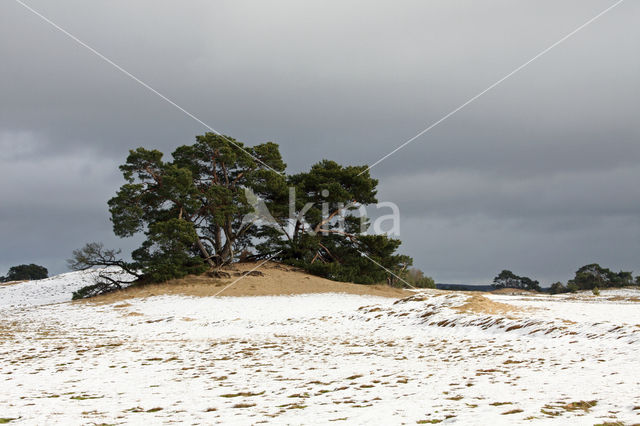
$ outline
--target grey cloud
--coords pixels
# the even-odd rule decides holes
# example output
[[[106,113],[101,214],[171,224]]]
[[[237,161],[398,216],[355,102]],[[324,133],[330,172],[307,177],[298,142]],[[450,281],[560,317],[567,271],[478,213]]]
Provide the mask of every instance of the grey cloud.
[[[0,271],[4,271],[13,265],[37,260],[56,273],[65,270],[65,260],[70,257],[72,250],[90,241],[103,241],[111,247],[133,248],[136,240],[117,240],[112,233],[105,201],[112,196],[121,182],[117,170],[117,163],[112,160],[102,158],[94,152],[87,150],[62,155],[36,156],[38,139],[33,139],[33,135],[13,135],[12,140],[21,142],[11,156],[11,149],[4,144],[0,144],[3,153],[0,174],[2,186],[0,209],[0,226],[1,244]],[[12,137],[5,134],[0,137],[0,142]],[[26,144],[30,149],[22,150]]]
[[[605,264],[615,270],[629,270],[639,272],[637,256],[639,248],[640,234],[637,217],[619,217],[592,219],[567,218],[564,224],[569,226],[552,229],[554,220],[543,220],[536,218],[524,220],[498,220],[482,215],[463,218],[410,218],[402,222],[403,248],[409,252],[420,252],[419,265],[437,277],[439,282],[487,284],[501,270],[506,268],[518,273],[535,277],[546,286],[558,280],[567,281],[581,265],[594,262]]]
[[[388,195],[388,200],[402,206],[403,214],[409,217],[441,216],[448,217],[463,217],[484,214],[495,218],[520,219],[539,217],[568,216],[577,218],[592,216],[637,216],[640,224],[640,190],[637,179],[640,174],[640,166],[616,169],[574,172],[559,172],[543,176],[520,178],[507,178],[497,170],[487,174],[458,170],[442,172],[395,176],[381,181],[380,193]]]
[[[29,4],[218,130],[251,144],[269,140],[279,143],[291,171],[302,170],[323,157],[349,164],[370,164],[611,4],[603,0],[451,2],[337,2],[159,1],[127,2],[66,0],[55,2],[31,0]],[[636,24],[640,3],[628,1],[371,171],[381,182],[379,198],[397,201],[402,211],[404,249],[436,280],[486,281],[497,267],[514,265],[535,276],[564,279],[582,262],[598,261],[640,270],[640,263],[629,260],[638,250],[638,190],[640,150],[637,116],[640,93],[640,30]],[[117,167],[131,147],[144,146],[169,152],[207,130],[10,0],[0,6],[0,162],[0,270],[17,262],[40,261],[59,273],[72,248],[97,239],[129,249],[133,243],[111,237],[106,204],[121,182]],[[601,244],[608,235],[620,244]],[[531,255],[531,246],[543,254]],[[487,239],[495,249],[484,248]]]

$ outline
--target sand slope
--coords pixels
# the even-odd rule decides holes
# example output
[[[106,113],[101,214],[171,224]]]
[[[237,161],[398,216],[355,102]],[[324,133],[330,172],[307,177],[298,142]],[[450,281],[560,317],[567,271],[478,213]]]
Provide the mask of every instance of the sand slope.
[[[169,281],[165,283],[131,287],[122,291],[91,299],[92,302],[105,303],[134,298],[149,297],[160,295],[178,295],[202,297],[213,296],[264,296],[329,293],[339,293],[399,298],[411,295],[409,291],[390,287],[386,285],[365,285],[337,282],[308,274],[296,268],[273,262],[268,262],[258,267],[259,263],[238,263],[221,269],[223,278],[210,277],[206,274]]]

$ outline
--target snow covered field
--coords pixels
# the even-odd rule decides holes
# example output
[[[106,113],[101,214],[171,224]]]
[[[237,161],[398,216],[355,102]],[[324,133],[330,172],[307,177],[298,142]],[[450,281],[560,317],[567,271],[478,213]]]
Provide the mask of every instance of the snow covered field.
[[[331,422],[350,424],[593,424],[619,421],[625,424],[640,423],[640,303],[633,301],[640,296],[637,290],[602,291],[602,296],[487,296],[488,300],[461,293],[432,291],[401,300],[368,296],[333,294],[249,297],[209,297],[159,296],[109,304],[65,303],[42,305],[43,297],[0,290],[0,419],[16,419],[11,424],[155,424],[174,423],[207,424],[219,422],[231,424],[325,424]],[[66,300],[60,294],[48,301]]]

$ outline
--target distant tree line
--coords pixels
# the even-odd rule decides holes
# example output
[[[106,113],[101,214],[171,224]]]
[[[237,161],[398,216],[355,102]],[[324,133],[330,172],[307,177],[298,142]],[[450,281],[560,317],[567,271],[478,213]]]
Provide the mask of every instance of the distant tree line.
[[[599,289],[610,288],[623,287],[635,285],[640,285],[640,275],[634,279],[631,272],[621,271],[616,273],[607,268],[602,267],[598,264],[594,263],[583,266],[576,271],[574,278],[568,281],[566,285],[561,282],[553,283],[549,289],[543,289],[539,286],[539,282],[526,277],[517,276],[512,272],[508,270],[503,270],[499,275],[494,278],[492,287],[496,289],[505,288],[510,288],[537,291],[546,291],[552,294],[575,292],[581,290],[594,290],[595,294]]]

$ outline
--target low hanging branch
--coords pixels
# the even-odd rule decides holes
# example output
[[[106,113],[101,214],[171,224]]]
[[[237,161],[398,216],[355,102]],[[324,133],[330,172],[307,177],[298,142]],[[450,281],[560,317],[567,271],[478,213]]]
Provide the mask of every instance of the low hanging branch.
[[[112,274],[102,271],[98,273],[96,282],[92,285],[84,287],[73,293],[73,299],[81,299],[98,295],[121,289],[138,281],[142,276],[132,265],[118,257],[120,250],[105,249],[102,243],[88,243],[81,249],[73,250],[73,257],[67,261],[71,269],[76,270],[86,270],[96,267],[117,267],[134,278],[127,280],[114,278],[120,275],[118,271]]]
[[[339,263],[342,263],[339,258],[338,258],[331,253],[331,252],[327,247],[320,243],[318,243],[319,246],[326,251],[327,254],[335,261]]]
[[[83,248],[74,250],[72,259],[66,260],[71,270],[86,270],[95,267],[104,267],[115,266],[120,268],[129,274],[137,278],[141,278],[141,274],[129,263],[119,258],[120,250],[109,249],[105,249],[102,243],[95,242],[86,244]]]

